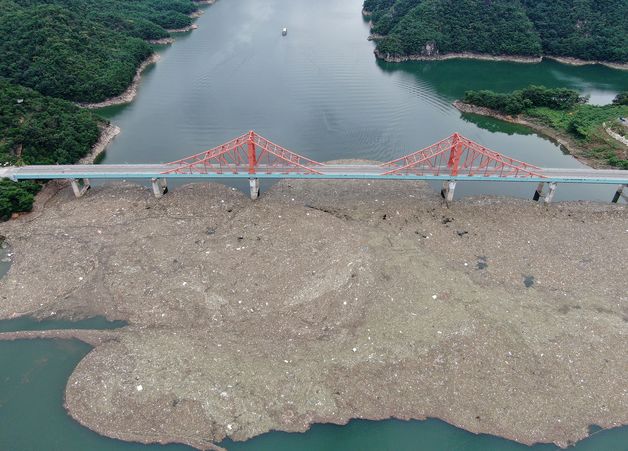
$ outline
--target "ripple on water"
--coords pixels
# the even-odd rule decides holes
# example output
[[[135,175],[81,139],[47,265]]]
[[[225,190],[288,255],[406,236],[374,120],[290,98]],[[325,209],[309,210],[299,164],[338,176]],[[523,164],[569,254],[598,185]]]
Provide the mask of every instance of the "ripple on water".
[[[404,76],[405,77],[400,77],[393,82],[393,84],[409,94],[413,97],[417,98],[425,102],[441,113],[448,114],[451,110],[451,102],[443,96],[438,94],[428,82],[417,78]]]

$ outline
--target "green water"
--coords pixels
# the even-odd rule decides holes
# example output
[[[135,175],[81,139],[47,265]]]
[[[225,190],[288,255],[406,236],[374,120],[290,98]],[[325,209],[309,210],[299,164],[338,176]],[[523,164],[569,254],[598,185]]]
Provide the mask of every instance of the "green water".
[[[78,424],[68,416],[63,407],[63,400],[65,384],[74,367],[90,351],[91,347],[78,341],[66,340],[35,340],[31,341],[0,342],[0,451],[33,451],[37,450],[64,451],[134,450],[145,449],[149,447],[104,438]],[[155,448],[166,451],[188,450],[191,448],[180,446],[160,446]]]
[[[124,321],[109,321],[105,318],[101,316],[97,316],[76,321],[58,320],[49,319],[41,321],[37,321],[28,317],[24,317],[8,320],[0,321],[0,332],[31,331],[35,331],[59,329],[97,329],[97,330],[121,328],[128,324]]]
[[[456,131],[487,146],[520,159],[545,166],[579,167],[581,163],[562,153],[556,145],[525,128],[486,118],[462,115],[450,105],[468,89],[512,90],[532,83],[575,88],[591,97],[591,103],[609,103],[618,91],[628,89],[628,73],[597,66],[573,67],[549,61],[534,65],[512,63],[456,60],[399,64],[384,63],[374,60],[372,43],[367,41],[368,26],[360,13],[362,0],[221,0],[198,20],[199,30],[181,35],[173,46],[161,48],[162,61],[145,73],[136,102],[100,111],[123,129],[105,155],[108,163],[170,161],[219,144],[250,129],[313,159],[362,158],[385,161],[432,143]],[[44,450],[184,450],[183,446],[142,446],[103,438],[72,421],[63,410],[63,391],[70,372],[90,348],[76,341],[30,341],[0,342],[0,451]],[[243,443],[223,443],[231,450],[269,451],[320,450],[392,451],[403,450],[555,450],[555,445],[538,445],[531,448],[491,436],[477,436],[437,420],[403,422],[394,420],[375,422],[356,420],[345,426],[317,425],[304,434],[270,433]],[[580,451],[589,450],[628,451],[628,427],[599,432],[570,449]],[[0,331],[63,327],[107,328],[124,326],[97,318],[79,324],[54,322],[36,323],[28,319],[0,322]],[[520,184],[468,184],[457,187],[456,195],[483,193],[530,197],[534,187]],[[571,186],[559,186],[556,199],[578,198],[608,201],[614,188]],[[0,278],[10,263],[0,263]],[[280,36],[283,26],[289,27],[287,37]]]
[[[157,445],[147,446],[105,438],[81,426],[69,417],[63,407],[63,394],[66,382],[74,367],[91,350],[90,346],[74,340],[22,340],[13,342],[0,342],[0,451],[46,450],[50,451],[127,450],[183,451],[191,449],[181,445]],[[345,426],[327,425],[315,425],[305,434],[269,433],[243,443],[222,442],[229,451],[325,451],[340,450],[363,451],[429,451],[460,450],[473,451],[488,450],[521,451],[525,450],[540,451],[558,450],[554,445],[539,445],[530,447],[487,435],[475,435],[436,420],[408,421],[389,420],[376,422],[356,420]],[[575,451],[626,451],[628,447],[628,429],[623,428],[596,433],[569,450]]]

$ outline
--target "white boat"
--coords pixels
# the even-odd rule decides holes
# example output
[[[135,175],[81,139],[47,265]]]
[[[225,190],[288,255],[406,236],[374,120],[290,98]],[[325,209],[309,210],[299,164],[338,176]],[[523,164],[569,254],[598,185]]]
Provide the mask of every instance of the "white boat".
[[[286,36],[287,34],[287,28],[284,27],[282,30],[282,36]]]

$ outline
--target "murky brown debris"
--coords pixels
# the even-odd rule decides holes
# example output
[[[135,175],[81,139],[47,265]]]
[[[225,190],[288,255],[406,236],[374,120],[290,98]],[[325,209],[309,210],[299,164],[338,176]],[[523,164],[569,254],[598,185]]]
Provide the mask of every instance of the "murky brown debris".
[[[70,189],[61,190],[41,211],[0,225],[15,254],[13,267],[0,284],[0,318],[29,313],[38,317],[82,317],[100,315],[129,321],[129,327],[111,332],[79,364],[67,384],[66,405],[72,417],[103,435],[145,442],[180,441],[205,449],[227,437],[240,441],[271,430],[304,431],[314,422],[346,423],[350,418],[441,418],[471,431],[500,435],[527,443],[552,441],[564,446],[586,436],[588,424],[610,427],[628,423],[628,282],[625,263],[628,252],[628,213],[627,206],[584,203],[537,204],[530,201],[500,198],[479,198],[455,201],[448,209],[424,184],[404,182],[281,182],[256,201],[221,185],[199,184],[175,189],[158,201],[146,189],[125,184],[92,189],[83,199],[72,199]]]

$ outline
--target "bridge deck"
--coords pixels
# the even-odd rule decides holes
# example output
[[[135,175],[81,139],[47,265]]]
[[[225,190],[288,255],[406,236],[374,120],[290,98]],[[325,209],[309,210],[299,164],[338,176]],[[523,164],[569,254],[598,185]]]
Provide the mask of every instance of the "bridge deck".
[[[533,182],[611,184],[628,184],[628,171],[615,170],[544,168],[540,172],[543,177],[502,177],[494,175],[486,176],[475,173],[471,175],[461,169],[457,176],[450,175],[448,169],[444,166],[424,174],[410,173],[406,174],[402,173],[383,175],[389,168],[373,164],[333,164],[315,167],[320,173],[295,172],[295,167],[268,166],[258,165],[255,174],[251,175],[240,167],[235,173],[236,167],[223,167],[222,172],[194,173],[163,173],[176,167],[166,164],[124,164],[106,165],[43,165],[0,168],[0,178],[8,178],[13,180],[74,179],[136,179],[169,178],[185,179],[194,178],[222,179],[227,178],[246,178],[255,177],[261,179],[303,178],[308,179],[360,179],[405,180],[447,180],[470,181]]]

